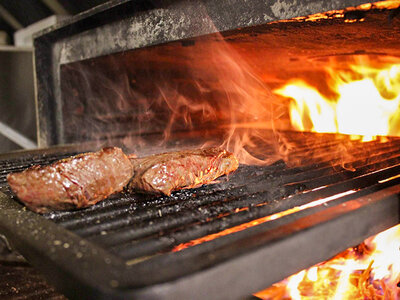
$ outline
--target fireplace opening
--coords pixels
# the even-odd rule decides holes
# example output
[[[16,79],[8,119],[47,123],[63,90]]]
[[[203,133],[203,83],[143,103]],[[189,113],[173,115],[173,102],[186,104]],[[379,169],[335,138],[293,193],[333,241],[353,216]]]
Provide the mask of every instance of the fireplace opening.
[[[152,137],[156,136],[161,147],[170,144],[176,147],[177,140],[187,140],[189,146],[220,145],[235,153],[243,164],[270,164],[281,159],[287,160],[292,145],[286,131],[327,132],[349,134],[354,139],[372,140],[380,136],[396,136],[400,134],[399,101],[400,55],[395,34],[400,22],[396,12],[399,4],[395,1],[385,1],[340,10],[219,33],[62,64],[60,68],[60,117],[57,125],[59,142],[70,143],[91,140],[102,142],[120,137],[125,147],[135,152],[154,143]]]

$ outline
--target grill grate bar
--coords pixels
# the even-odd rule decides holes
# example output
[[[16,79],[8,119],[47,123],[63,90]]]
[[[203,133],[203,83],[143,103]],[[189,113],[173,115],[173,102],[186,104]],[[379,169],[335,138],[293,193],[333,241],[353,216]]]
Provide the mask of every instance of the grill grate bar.
[[[197,222],[202,222],[222,215],[231,214],[243,208],[248,208],[249,205],[254,206],[261,204],[265,204],[274,201],[274,195],[263,191],[261,197],[256,197],[256,194],[250,194],[245,197],[238,197],[233,200],[228,198],[210,205],[200,206],[192,209],[188,209],[171,212],[165,214],[162,210],[159,210],[159,214],[156,218],[138,223],[133,223],[128,226],[118,226],[116,230],[107,226],[101,227],[105,230],[99,234],[89,238],[91,240],[105,246],[113,246],[133,240],[142,238],[179,227],[193,224]],[[86,231],[78,234],[84,236],[89,235]],[[93,236],[93,231],[89,233]],[[116,224],[120,225],[118,221]],[[110,223],[113,225],[116,223]]]
[[[399,143],[394,144],[390,143],[389,144],[377,145],[376,144],[369,147],[366,146],[362,147],[358,145],[352,146],[354,145],[349,146],[341,145],[341,147],[335,148],[317,149],[313,149],[309,151],[302,152],[295,154],[290,154],[288,160],[296,162],[301,165],[305,166],[309,166],[315,164],[315,162],[322,163],[330,162],[335,164],[339,162],[351,162],[361,157],[366,159],[370,156],[375,155],[379,153],[381,154],[390,151],[394,151],[399,149]],[[351,151],[347,152],[348,147],[352,147]]]
[[[330,142],[322,142],[318,144],[314,142],[310,143],[306,143],[300,146],[295,145],[297,147],[290,152],[291,155],[303,155],[308,152],[317,152],[317,153],[321,150],[334,149],[338,147],[344,147],[351,148],[353,152],[362,149],[368,149],[373,150],[378,148],[383,149],[391,147],[393,142],[384,143],[372,142],[361,143],[357,140],[353,141],[346,139],[339,140],[335,140]],[[399,141],[394,141],[395,144]]]
[[[330,163],[322,165],[313,165],[313,168],[306,168],[308,169],[301,168],[295,172],[286,172],[290,174],[286,178],[287,182],[295,182],[304,181],[308,178],[314,178],[336,173],[339,172],[344,172],[349,169],[344,169],[341,163],[335,164],[328,164]],[[391,165],[393,159],[396,160],[399,156],[398,150],[396,150],[391,152],[382,154],[375,155],[368,158],[368,161],[364,158],[359,159],[346,166],[350,169],[358,169],[368,167],[373,168],[377,168]],[[291,170],[295,169],[288,169]]]
[[[40,274],[35,270],[26,264],[24,263],[14,263],[0,262],[0,299],[67,299],[56,292],[53,287],[49,286]]]
[[[47,156],[33,157],[30,159],[19,159],[12,161],[6,161],[2,163],[0,162],[0,184],[5,183],[7,174],[13,172],[19,172],[24,170],[29,167],[36,165],[47,165],[52,163],[56,161],[75,154],[75,153],[65,155],[55,155]]]

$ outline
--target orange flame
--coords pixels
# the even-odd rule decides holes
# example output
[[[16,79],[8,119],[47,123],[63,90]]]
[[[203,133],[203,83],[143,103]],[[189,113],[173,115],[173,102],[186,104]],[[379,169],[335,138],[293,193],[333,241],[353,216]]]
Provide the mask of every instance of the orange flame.
[[[320,20],[333,19],[339,19],[345,17],[345,13],[353,11],[368,11],[372,9],[379,9],[381,10],[386,9],[390,10],[398,8],[400,4],[399,0],[386,0],[377,2],[361,4],[361,5],[353,7],[349,7],[341,10],[333,10],[322,13],[318,13],[306,16],[301,16],[286,20],[281,20],[270,23],[277,23],[298,22],[315,22]],[[360,19],[346,19],[343,21],[347,23],[362,22],[366,19],[362,18]]]
[[[256,296],[262,299],[375,299],[400,299],[400,288],[396,287],[400,279],[400,225],[398,225],[366,240],[360,245],[354,248],[350,248],[328,261],[317,265],[293,275],[265,290],[256,294]]]
[[[290,111],[291,123],[294,128],[301,131],[340,133],[359,136],[365,141],[373,140],[377,136],[400,135],[400,64],[388,64],[376,67],[372,66],[372,61],[354,63],[339,70],[335,67],[327,67],[326,71],[328,79],[327,83],[330,90],[329,95],[325,95],[315,87],[303,80],[299,79],[292,80],[284,86],[275,90],[275,94],[286,97],[291,98]]]

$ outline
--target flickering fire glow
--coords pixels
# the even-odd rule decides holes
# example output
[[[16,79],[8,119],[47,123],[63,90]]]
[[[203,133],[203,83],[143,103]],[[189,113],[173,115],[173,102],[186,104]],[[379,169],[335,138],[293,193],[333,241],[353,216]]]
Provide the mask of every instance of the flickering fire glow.
[[[361,136],[364,141],[372,140],[379,136],[393,135],[391,136],[400,136],[400,64],[386,64],[378,66],[373,66],[373,61],[363,59],[343,67],[343,63],[339,68],[334,65],[326,68],[327,82],[330,91],[329,95],[324,95],[317,86],[313,86],[302,79],[294,79],[273,92],[278,95],[290,98],[290,114],[292,126],[297,130],[304,131],[347,134],[357,136]]]
[[[263,291],[254,295],[262,299],[312,299],[400,299],[400,289],[397,285],[400,279],[400,225],[398,225],[364,241],[363,243],[356,247],[348,249],[328,261],[324,262],[293,275]]]
[[[323,13],[318,13],[306,16],[297,17],[287,20],[281,20],[275,22],[298,22],[300,21],[313,22],[326,19],[335,19],[344,18],[346,13],[354,11],[367,11],[373,8],[380,9],[394,9],[398,8],[400,4],[398,0],[383,0],[385,1],[380,1],[372,3],[367,3],[359,5],[360,6],[351,7],[341,10],[334,10]],[[347,23],[362,22],[366,20],[363,18],[359,19],[346,19],[343,21]]]

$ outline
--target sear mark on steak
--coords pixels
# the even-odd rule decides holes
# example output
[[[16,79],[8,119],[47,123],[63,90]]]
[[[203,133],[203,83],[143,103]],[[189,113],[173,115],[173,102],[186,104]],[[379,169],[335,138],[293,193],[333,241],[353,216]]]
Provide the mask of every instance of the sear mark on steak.
[[[128,157],[124,154],[120,148],[112,147],[105,148],[100,151],[81,154],[61,160],[47,166],[35,166],[18,173],[12,173],[7,176],[7,180],[11,188],[20,200],[29,208],[34,211],[42,213],[52,210],[59,210],[75,208],[83,208],[94,204],[106,198],[112,194],[121,191],[128,183],[132,177],[133,173],[133,167]]]
[[[210,182],[219,177],[234,171],[238,168],[238,161],[232,153],[220,148],[210,148],[206,149],[179,151],[154,155],[142,158],[129,157],[134,167],[134,175],[128,187],[129,190],[138,190],[144,192],[169,195],[173,191],[185,188],[194,188]]]

